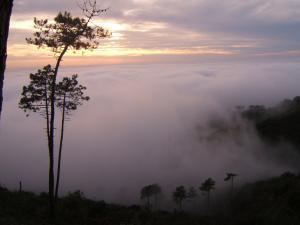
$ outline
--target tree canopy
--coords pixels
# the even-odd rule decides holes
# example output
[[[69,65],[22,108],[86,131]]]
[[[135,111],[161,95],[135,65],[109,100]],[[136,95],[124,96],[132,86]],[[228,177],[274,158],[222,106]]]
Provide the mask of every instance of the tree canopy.
[[[40,48],[50,48],[53,52],[57,54],[61,54],[65,49],[77,50],[84,49],[94,49],[98,47],[99,43],[99,39],[110,37],[111,33],[103,28],[98,26],[90,26],[89,24],[91,21],[92,17],[96,16],[98,13],[95,11],[86,18],[73,17],[70,12],[59,12],[57,16],[54,18],[54,22],[50,22],[48,19],[40,19],[34,18],[34,27],[37,31],[32,35],[34,36],[30,38],[26,38],[27,43],[35,45]],[[98,12],[104,12],[102,10]]]
[[[173,193],[173,199],[175,203],[179,205],[179,209],[182,210],[182,203],[188,196],[187,197],[187,192],[184,186],[177,186],[174,192]]]
[[[205,180],[199,188],[200,190],[201,191],[205,193],[206,192],[210,192],[210,191],[215,189],[215,181],[211,178],[209,178]]]

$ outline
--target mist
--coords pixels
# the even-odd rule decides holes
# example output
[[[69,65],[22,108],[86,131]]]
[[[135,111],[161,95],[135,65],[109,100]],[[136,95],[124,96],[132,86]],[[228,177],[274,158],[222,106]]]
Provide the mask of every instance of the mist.
[[[64,67],[59,76],[77,73],[81,83],[87,87],[87,94],[92,98],[72,115],[66,125],[61,182],[62,194],[79,189],[83,191],[86,196],[111,202],[126,203],[139,203],[139,191],[145,185],[157,182],[161,185],[166,195],[178,185],[189,185],[200,186],[204,179],[212,177],[216,180],[217,189],[224,187],[223,181],[226,171],[240,174],[236,182],[240,184],[262,178],[280,174],[288,170],[293,171],[298,170],[296,163],[299,157],[288,143],[283,143],[279,146],[269,146],[261,140],[253,127],[234,113],[235,107],[239,105],[262,104],[271,106],[286,98],[291,98],[300,94],[299,63],[256,63],[252,62],[236,63],[228,63],[123,65],[84,67]],[[9,70],[6,75],[4,108],[0,129],[1,154],[0,165],[0,180],[3,185],[16,190],[19,180],[23,181],[24,189],[39,192],[47,190],[48,158],[44,119],[37,114],[31,113],[29,117],[17,107],[22,86],[28,83],[28,74],[36,70]],[[282,157],[282,149],[290,149],[290,153]]]

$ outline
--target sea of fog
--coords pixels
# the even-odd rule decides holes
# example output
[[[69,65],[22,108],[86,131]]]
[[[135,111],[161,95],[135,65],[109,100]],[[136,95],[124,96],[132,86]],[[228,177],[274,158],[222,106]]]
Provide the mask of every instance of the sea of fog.
[[[280,63],[228,63],[119,65],[84,67],[65,67],[61,69],[59,76],[77,73],[82,84],[88,87],[86,93],[91,99],[73,113],[66,125],[63,152],[61,194],[80,189],[89,197],[112,202],[139,203],[139,192],[142,186],[156,182],[161,184],[166,196],[178,185],[193,185],[198,187],[205,178],[212,177],[217,181],[217,189],[226,186],[223,180],[226,172],[239,173],[238,184],[269,176],[278,175],[288,170],[297,170],[294,161],[296,157],[292,154],[280,156],[284,148],[292,148],[287,143],[277,147],[265,145],[252,128],[238,118],[232,119],[232,114],[237,105],[263,104],[271,106],[286,98],[291,98],[300,94],[300,63]],[[28,74],[37,70],[8,70],[5,81],[3,114],[0,124],[0,184],[16,190],[20,179],[23,183],[24,189],[38,192],[47,190],[48,156],[45,132],[45,120],[38,114],[31,113],[29,118],[18,106],[22,86],[28,83]],[[228,129],[223,133],[213,129],[209,124],[213,121],[226,121]]]

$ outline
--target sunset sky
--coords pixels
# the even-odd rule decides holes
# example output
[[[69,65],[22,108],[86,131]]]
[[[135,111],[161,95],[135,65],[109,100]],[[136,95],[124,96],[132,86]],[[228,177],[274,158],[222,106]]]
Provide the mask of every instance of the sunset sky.
[[[98,2],[101,8],[110,8],[107,12],[93,22],[112,31],[112,38],[102,41],[99,49],[92,52],[79,52],[74,55],[71,51],[67,56],[66,64],[104,64],[142,62],[164,62],[193,61],[219,58],[224,59],[289,58],[300,58],[300,0],[250,0],[246,1],[236,0],[191,0],[187,1],[175,0],[103,0]],[[44,64],[53,58],[53,54],[45,50],[38,50],[34,47],[26,44],[25,39],[33,34],[33,17],[52,19],[60,11],[69,11],[75,16],[81,16],[77,0],[68,0],[39,1],[31,0],[15,0],[12,17],[9,41],[9,58],[8,63],[9,67],[29,66],[34,63]]]
[[[82,190],[87,196],[112,202],[139,203],[139,191],[145,184],[158,183],[169,193],[178,185],[199,186],[201,180],[208,177],[216,179],[219,191],[224,185],[224,171],[233,171],[240,175],[238,182],[242,183],[281,174],[286,171],[299,171],[299,155],[295,156],[292,146],[284,143],[276,147],[267,145],[252,127],[236,115],[236,106],[262,105],[273,106],[285,99],[292,99],[300,94],[300,0],[98,0],[99,8],[110,8],[107,12],[92,22],[112,31],[112,38],[101,41],[98,50],[74,53],[70,50],[64,57],[57,78],[57,83],[66,76],[77,74],[81,85],[87,86],[86,95],[92,98],[72,113],[66,124],[63,155],[61,191]],[[60,11],[69,11],[75,16],[83,16],[78,6],[82,0],[14,0],[10,29],[7,68],[5,76],[4,99],[0,130],[1,153],[0,164],[0,182],[13,190],[23,181],[26,189],[38,192],[48,190],[48,152],[45,134],[45,119],[32,111],[28,117],[18,106],[24,85],[29,85],[29,75],[45,65],[54,64],[55,58],[51,51],[28,45],[24,39],[33,35],[33,17],[53,19]],[[56,127],[60,128],[60,110],[55,115]],[[59,129],[55,129],[55,144],[59,143]],[[281,157],[290,148],[291,154]]]

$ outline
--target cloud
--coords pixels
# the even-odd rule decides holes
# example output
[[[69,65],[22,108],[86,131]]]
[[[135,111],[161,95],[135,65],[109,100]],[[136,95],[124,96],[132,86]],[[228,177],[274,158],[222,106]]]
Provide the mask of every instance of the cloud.
[[[255,0],[244,2],[234,0],[224,1],[215,0],[205,1],[201,0],[184,2],[180,1],[167,0],[165,1],[156,1],[152,5],[135,9],[135,12],[130,14],[130,19],[135,20],[162,21],[167,23],[171,26],[187,29],[201,33],[210,34],[221,43],[224,38],[235,40],[239,44],[239,40],[242,42],[248,40],[255,42],[259,42],[263,44],[265,49],[270,51],[275,45],[284,46],[291,48],[299,48],[299,42],[300,32],[297,28],[300,24],[300,3],[296,1],[278,1],[274,0],[256,1]],[[268,45],[268,41],[275,44]],[[226,46],[226,41],[222,43]]]
[[[158,54],[197,54],[201,55],[210,54],[218,56],[221,54],[236,55],[243,57],[254,57],[258,55],[270,56],[292,57],[299,58],[299,54],[295,54],[300,48],[300,29],[300,5],[299,1],[293,0],[282,1],[278,0],[253,0],[247,1],[229,0],[225,1],[217,0],[192,0],[187,2],[176,0],[166,0],[162,1],[150,0],[145,1],[123,0],[106,0],[98,3],[103,8],[109,7],[109,11],[95,21],[113,31],[113,38],[102,42],[102,46],[97,53],[101,55],[101,50],[105,50],[103,55],[116,56]],[[31,0],[25,1],[20,0],[15,3],[12,21],[10,40],[11,45],[24,44],[24,38],[30,36],[30,22],[33,16],[45,18],[52,18],[59,10],[69,10],[75,15],[81,15],[80,11],[76,0],[60,1],[35,1]]]
[[[233,120],[230,113],[236,105],[263,104],[274,104],[283,99],[299,95],[299,63],[256,63],[250,64],[198,64],[176,65],[172,64],[162,65],[157,64],[84,67],[65,67],[59,72],[65,75],[78,73],[81,83],[87,87],[87,93],[92,99],[84,105],[67,121],[63,154],[62,193],[79,188],[89,196],[115,202],[126,201],[126,198],[120,200],[119,190],[125,191],[132,202],[138,202],[140,188],[148,183],[158,182],[162,185],[167,196],[175,186],[181,184],[198,186],[206,178],[210,176],[217,180],[218,190],[222,188],[224,175],[230,170],[239,174],[239,182],[249,181],[261,177],[276,175],[299,167],[298,162],[295,167],[290,160],[279,160],[275,155],[281,148],[271,148],[263,143],[253,130],[241,121]],[[27,119],[23,111],[16,109],[22,86],[28,82],[28,74],[33,70],[9,71],[6,79],[4,110],[1,121],[0,132],[1,151],[0,170],[1,182],[11,188],[15,188],[19,180],[23,180],[26,190],[42,191],[47,189],[48,154],[45,133],[45,121],[37,114],[32,113]],[[217,120],[225,123],[228,132],[222,133],[223,129],[210,125]],[[237,132],[237,126],[242,126],[241,132]],[[296,161],[300,156],[292,156]],[[289,146],[281,146],[286,150]],[[58,121],[60,114],[57,110]]]

